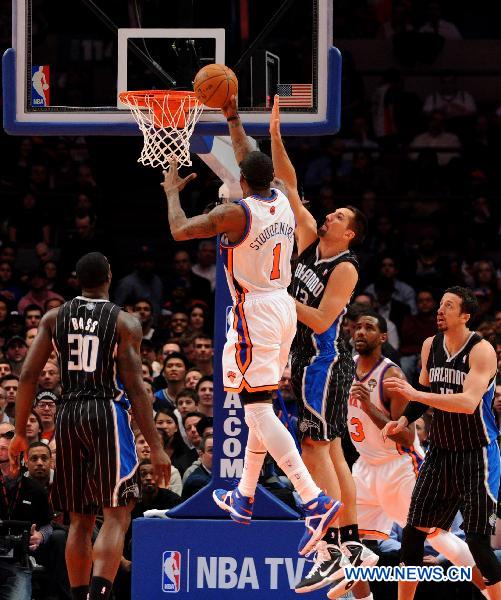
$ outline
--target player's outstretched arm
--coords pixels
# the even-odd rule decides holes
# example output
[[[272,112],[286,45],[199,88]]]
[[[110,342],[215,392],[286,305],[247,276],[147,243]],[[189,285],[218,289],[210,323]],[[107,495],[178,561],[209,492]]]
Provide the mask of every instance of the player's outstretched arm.
[[[300,322],[305,324],[317,334],[325,332],[334,322],[348,303],[358,280],[358,274],[354,265],[348,262],[343,262],[336,266],[330,275],[323,297],[318,308],[305,305],[296,300],[297,317]]]
[[[138,319],[121,311],[117,320],[118,333],[118,344],[116,357],[118,372],[132,406],[134,417],[151,451],[151,460],[158,482],[164,482],[167,486],[170,479],[171,463],[161,444],[161,440],[152,417],[151,405],[145,389],[142,376],[140,352],[140,345],[142,338],[142,329]]]
[[[385,383],[385,387],[410,401],[417,402],[449,412],[473,414],[480,403],[489,385],[490,380],[494,377],[497,369],[497,358],[494,348],[483,339],[472,350],[469,357],[470,365],[470,370],[463,383],[463,391],[459,393],[434,393],[416,390],[406,382],[389,378]],[[447,384],[444,384],[445,389]]]
[[[227,105],[226,105],[221,109],[227,121],[233,148],[236,160],[239,165],[246,156],[252,151],[252,147],[243,127],[238,111],[236,97],[233,95]]]
[[[283,181],[287,189],[287,195],[297,223],[296,230],[296,235],[299,254],[312,243],[317,239],[317,227],[315,219],[305,207],[302,202],[297,189],[297,179],[295,170],[285,148],[281,135],[280,128],[279,97],[276,94],[274,101],[270,123],[270,127],[272,158],[275,176]]]
[[[221,233],[226,233],[238,239],[245,232],[246,222],[246,215],[244,210],[240,205],[233,203],[225,204],[217,206],[209,213],[188,218],[181,206],[180,202],[179,191],[183,189],[188,181],[195,178],[191,176],[181,179],[177,171],[177,165],[176,161],[170,161],[169,171],[164,171],[164,180],[162,184],[167,198],[168,210],[168,217],[171,234],[176,241],[188,240],[198,238],[209,238]]]
[[[16,471],[19,466],[19,454],[27,449],[28,445],[26,438],[26,426],[36,393],[39,377],[53,349],[52,334],[59,308],[56,308],[45,314],[41,320],[38,328],[38,332],[28,352],[21,371],[15,406],[15,436],[11,442],[9,449],[9,457],[12,469]]]

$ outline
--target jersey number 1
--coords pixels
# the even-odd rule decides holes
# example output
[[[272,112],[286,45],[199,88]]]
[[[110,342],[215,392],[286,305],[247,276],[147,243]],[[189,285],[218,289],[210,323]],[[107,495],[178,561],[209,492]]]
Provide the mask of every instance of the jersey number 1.
[[[281,243],[277,243],[273,249],[273,266],[272,270],[270,274],[270,280],[275,280],[280,278],[280,265],[281,247]]]
[[[99,338],[93,335],[69,334],[68,339],[70,360],[68,362],[68,371],[82,371],[90,373],[96,370],[99,342]]]

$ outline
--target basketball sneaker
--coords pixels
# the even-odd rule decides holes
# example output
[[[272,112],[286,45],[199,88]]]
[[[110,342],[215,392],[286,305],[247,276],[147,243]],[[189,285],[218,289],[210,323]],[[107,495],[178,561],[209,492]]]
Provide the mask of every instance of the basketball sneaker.
[[[230,513],[231,519],[238,523],[247,525],[251,522],[253,508],[254,498],[241,495],[237,487],[233,490],[217,489],[213,491],[213,498],[215,502],[221,509]]]
[[[298,548],[298,553],[303,556],[311,552],[314,548],[316,544],[324,535],[329,526],[337,519],[343,506],[341,502],[323,494],[322,494],[303,505],[305,516],[305,526],[306,530],[301,539]]]
[[[379,556],[373,552],[368,548],[359,542],[353,541],[349,541],[341,544],[341,551],[348,560],[348,566],[357,567],[366,567],[375,566],[379,560]],[[327,597],[331,600],[333,600],[342,596],[355,585],[356,581],[352,580],[347,580],[344,576],[333,582],[332,586],[327,593]]]
[[[295,588],[295,593],[305,593],[314,591],[322,588],[344,578],[344,566],[351,566],[348,558],[340,551],[339,547],[333,544],[329,544],[324,540],[320,540],[315,547],[315,555],[314,564],[310,571]]]

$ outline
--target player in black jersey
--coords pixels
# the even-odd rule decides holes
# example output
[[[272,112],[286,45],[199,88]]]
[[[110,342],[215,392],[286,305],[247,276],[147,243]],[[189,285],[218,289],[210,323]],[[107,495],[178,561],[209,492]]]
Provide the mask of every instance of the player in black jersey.
[[[488,598],[501,598],[501,568],[490,545],[490,536],[495,530],[497,501],[500,479],[500,458],[497,440],[498,430],[493,408],[497,363],[495,349],[477,334],[468,329],[467,323],[477,307],[477,301],[471,290],[456,286],[445,291],[437,313],[438,334],[424,341],[422,351],[421,387],[430,391],[415,390],[407,381],[388,378],[385,382],[385,388],[404,399],[411,402],[400,419],[387,424],[383,430],[384,436],[397,433],[424,413],[429,406],[434,407],[430,435],[430,447],[420,471],[413,494],[402,542],[402,561],[407,565],[421,565],[423,560],[423,544],[427,534],[433,527],[448,530],[457,512],[461,511],[466,539],[476,563],[486,582]],[[417,583],[413,582],[399,582],[399,600],[413,599]]]
[[[337,568],[342,565],[341,552],[332,542],[339,540],[353,565],[359,565],[374,555],[360,543],[357,524],[355,483],[343,454],[341,438],[346,429],[348,398],[354,375],[354,365],[351,354],[341,335],[342,320],[358,280],[358,262],[350,247],[363,241],[367,228],[367,220],[359,210],[351,206],[340,208],[327,215],[323,224],[318,229],[315,219],[302,203],[297,190],[297,181],[294,168],[288,157],[280,135],[278,99],[275,98],[270,128],[275,175],[284,181],[297,224],[295,231],[298,255],[289,292],[296,300],[298,324],[296,337],[292,347],[292,381],[299,406],[299,427],[304,461],[318,486],[332,496],[342,498],[344,510],[339,519],[339,530],[328,531],[316,558],[323,563],[320,568],[316,565],[296,588],[300,592],[311,591],[337,581],[329,591],[329,599],[341,596],[345,588]],[[371,598],[367,583],[365,587],[365,598]]]
[[[111,275],[109,263],[101,253],[90,253],[79,259],[76,269],[82,288],[82,295],[45,314],[40,323],[37,335],[23,364],[16,401],[16,434],[10,445],[9,453],[13,467],[19,464],[19,456],[27,449],[26,424],[32,405],[40,373],[55,346],[57,350],[61,375],[62,399],[56,418],[56,468],[51,500],[57,508],[69,511],[71,521],[66,548],[67,567],[74,600],[106,600],[109,596],[122,554],[124,537],[139,490],[136,471],[138,463],[128,411],[130,405],[116,382],[115,365],[132,405],[135,419],[151,449],[151,460],[159,480],[170,481],[170,460],[163,450],[151,414],[151,406],[143,384],[140,353],[142,331],[139,321],[108,300]],[[104,521],[93,547],[91,539],[96,514],[101,508],[104,515]]]

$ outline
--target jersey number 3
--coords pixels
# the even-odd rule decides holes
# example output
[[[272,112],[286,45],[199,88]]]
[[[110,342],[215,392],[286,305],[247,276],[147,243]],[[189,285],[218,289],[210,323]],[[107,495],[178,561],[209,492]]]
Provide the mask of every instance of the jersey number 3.
[[[350,435],[353,441],[358,443],[362,442],[365,438],[365,433],[363,428],[363,424],[361,420],[353,416],[350,420],[350,424],[355,427],[354,431],[350,431]]]
[[[69,334],[68,337],[69,353],[70,359],[68,362],[68,371],[83,371],[89,373],[96,371],[99,342],[99,338],[93,335]]]
[[[281,243],[277,243],[273,249],[273,266],[272,270],[270,274],[270,280],[275,280],[280,278],[280,265],[281,247]]]

